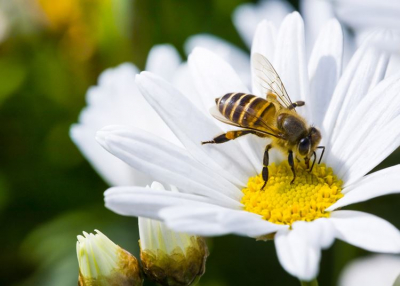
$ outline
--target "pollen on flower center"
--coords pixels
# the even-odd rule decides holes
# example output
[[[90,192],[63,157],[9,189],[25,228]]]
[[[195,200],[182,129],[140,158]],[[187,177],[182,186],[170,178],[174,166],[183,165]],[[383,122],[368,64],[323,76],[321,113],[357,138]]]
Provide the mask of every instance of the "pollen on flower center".
[[[291,225],[294,221],[311,221],[323,217],[329,217],[329,213],[324,210],[334,203],[344,195],[341,193],[342,187],[342,181],[338,179],[331,168],[327,168],[325,164],[315,164],[314,169],[310,173],[306,168],[305,164],[299,162],[296,166],[296,178],[292,185],[290,183],[293,177],[289,164],[286,161],[277,165],[274,163],[269,166],[269,178],[265,188],[261,190],[264,182],[260,174],[254,177],[249,178],[247,187],[242,190],[244,194],[241,201],[246,211],[262,215],[263,219],[267,220],[274,223]]]

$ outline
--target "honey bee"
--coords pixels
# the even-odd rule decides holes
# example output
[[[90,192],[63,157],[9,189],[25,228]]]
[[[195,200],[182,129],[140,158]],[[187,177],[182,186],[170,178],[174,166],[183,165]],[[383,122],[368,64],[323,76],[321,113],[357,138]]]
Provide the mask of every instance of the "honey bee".
[[[221,97],[215,99],[216,105],[210,111],[213,116],[220,121],[227,124],[243,128],[239,130],[229,131],[214,138],[210,141],[205,141],[201,144],[218,144],[226,142],[248,134],[252,134],[259,137],[272,139],[270,143],[266,146],[264,151],[262,175],[264,182],[262,189],[264,188],[268,180],[269,150],[275,148],[288,155],[288,162],[291,168],[293,175],[292,184],[296,177],[294,159],[303,158],[307,168],[311,172],[316,160],[316,148],[323,148],[318,164],[321,160],[326,147],[317,145],[321,142],[321,133],[317,128],[308,125],[305,119],[296,112],[296,108],[305,105],[305,101],[300,101],[292,102],[279,76],[271,64],[265,57],[260,54],[255,53],[252,57],[252,61],[259,89],[266,95],[266,99],[251,94],[241,93],[228,93]],[[315,156],[311,168],[309,168],[309,163],[311,156]]]

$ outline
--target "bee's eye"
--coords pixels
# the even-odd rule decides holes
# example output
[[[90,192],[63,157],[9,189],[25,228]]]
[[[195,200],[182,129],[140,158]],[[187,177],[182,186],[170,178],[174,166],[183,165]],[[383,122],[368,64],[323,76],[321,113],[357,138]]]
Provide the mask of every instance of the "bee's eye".
[[[309,153],[310,147],[310,141],[308,137],[301,139],[298,145],[298,150],[300,154],[300,155],[305,156]]]

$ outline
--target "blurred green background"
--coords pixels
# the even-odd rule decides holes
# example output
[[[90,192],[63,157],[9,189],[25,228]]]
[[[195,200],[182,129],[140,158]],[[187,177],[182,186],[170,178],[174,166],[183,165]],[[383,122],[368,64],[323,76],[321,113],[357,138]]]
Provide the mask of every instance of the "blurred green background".
[[[143,70],[148,52],[154,44],[171,43],[183,54],[183,42],[191,35],[204,32],[213,34],[246,49],[231,21],[232,11],[244,0],[211,0],[195,1],[173,0],[139,0],[135,1],[121,0],[0,0],[0,215],[1,225],[0,246],[0,285],[53,285],[64,286],[77,284],[78,268],[75,249],[76,235],[85,230],[99,229],[117,243],[138,256],[138,240],[137,219],[118,216],[103,207],[103,191],[108,187],[86,161],[71,141],[68,134],[70,125],[77,121],[78,114],[85,105],[85,93],[89,86],[96,84],[98,75],[105,69],[127,61],[134,63]],[[200,285],[298,285],[297,281],[284,271],[277,260],[273,242],[256,242],[251,239],[234,236],[226,236],[208,240],[211,252],[207,265],[207,271]],[[345,263],[356,257],[366,255],[364,251],[337,241],[330,250],[324,251],[319,279],[321,285],[335,285],[339,273]],[[400,228],[400,218],[397,211],[400,201],[398,195],[380,198],[352,207],[381,216]],[[400,162],[400,153],[398,150],[379,167],[389,166]],[[295,8],[298,1],[291,1]]]

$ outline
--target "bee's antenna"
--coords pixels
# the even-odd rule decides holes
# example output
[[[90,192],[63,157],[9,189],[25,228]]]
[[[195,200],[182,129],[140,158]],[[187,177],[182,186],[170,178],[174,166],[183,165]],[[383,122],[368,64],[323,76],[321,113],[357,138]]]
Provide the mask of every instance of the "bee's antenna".
[[[323,149],[319,160],[318,163],[319,164],[320,164],[325,151],[325,146],[319,146],[316,148],[321,149]]]

